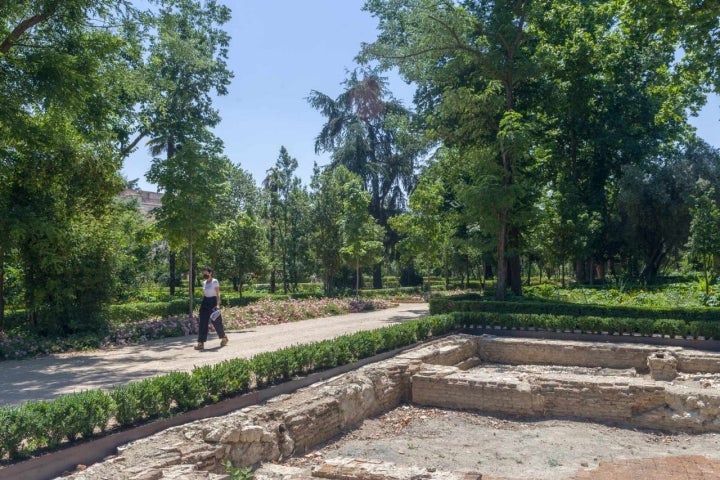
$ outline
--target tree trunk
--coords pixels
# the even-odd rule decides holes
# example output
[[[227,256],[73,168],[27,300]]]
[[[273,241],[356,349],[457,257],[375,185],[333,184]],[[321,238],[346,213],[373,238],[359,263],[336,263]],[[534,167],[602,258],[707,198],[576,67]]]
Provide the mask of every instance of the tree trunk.
[[[497,270],[496,293],[495,298],[500,301],[505,300],[505,293],[507,278],[507,260],[505,257],[507,242],[507,210],[504,209],[499,212],[498,216],[499,226],[497,240]]]
[[[376,289],[381,289],[383,288],[382,277],[382,265],[383,264],[379,263],[373,267],[373,288]]]
[[[527,269],[527,285],[530,286],[531,284],[531,274],[532,262],[530,258],[528,256]]]
[[[175,295],[175,289],[176,285],[175,281],[176,275],[176,252],[170,252],[169,257],[169,274],[170,276],[169,281],[170,295],[173,296]]]
[[[520,257],[517,255],[513,255],[508,261],[509,267],[508,272],[511,290],[514,294],[518,296],[522,296],[522,285],[521,266]]]
[[[4,268],[5,264],[4,261],[5,257],[4,253],[4,249],[0,246],[0,331],[4,331],[5,328],[4,323],[5,301],[4,294],[4,277],[5,273]]]
[[[360,273],[359,260],[356,260],[356,299],[359,299],[360,277]]]
[[[191,316],[193,315],[194,289],[194,279],[193,256],[193,250],[192,239],[189,243],[189,279],[188,283],[189,297],[189,315]]]
[[[270,286],[270,293],[275,293],[276,289],[276,276],[275,253],[275,234],[274,227],[271,225],[269,234],[270,238],[270,249],[271,263]]]
[[[580,258],[576,258],[575,263],[575,281],[578,283],[585,283],[587,280],[586,264],[585,259]]]

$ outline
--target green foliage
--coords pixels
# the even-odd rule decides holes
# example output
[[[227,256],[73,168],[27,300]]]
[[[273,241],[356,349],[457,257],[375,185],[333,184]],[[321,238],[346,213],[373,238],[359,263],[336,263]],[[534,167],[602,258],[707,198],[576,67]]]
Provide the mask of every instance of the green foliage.
[[[516,314],[541,314],[595,317],[617,317],[643,319],[674,319],[686,321],[700,320],[710,322],[720,322],[720,310],[715,308],[700,307],[690,308],[660,308],[636,306],[580,304],[550,301],[535,301],[529,300],[513,302],[501,302],[486,300],[472,300],[456,299],[452,297],[436,297],[429,300],[431,314],[439,314],[453,312],[499,312]]]
[[[15,251],[21,267],[26,307],[38,329],[52,334],[103,331],[102,311],[114,286],[115,252],[110,247],[115,230],[108,228],[112,199],[122,186],[120,176],[121,158],[117,153],[118,134],[131,109],[131,87],[135,50],[141,39],[122,27],[114,29],[94,28],[96,24],[126,25],[137,13],[128,3],[104,0],[53,2],[47,4],[23,0],[0,10],[0,116],[3,120],[0,130],[0,229],[4,232],[0,241],[0,275],[4,276],[7,254]]]
[[[525,313],[511,313],[472,311],[452,313],[457,327],[473,328],[482,327],[529,330],[543,330],[553,332],[584,333],[591,334],[657,336],[672,338],[688,338],[697,339],[701,337],[707,340],[720,340],[720,322],[714,321],[689,321],[674,319],[666,319],[615,317],[583,316]]]
[[[356,297],[359,293],[360,281],[360,271],[361,267],[373,265],[381,260],[383,247],[383,230],[368,212],[371,198],[369,193],[363,190],[360,182],[356,181],[345,185],[343,194],[342,207],[341,232],[342,246],[339,251],[343,260],[347,266],[355,269],[356,281]]]
[[[29,433],[33,433],[33,412],[29,409],[25,407],[0,407],[0,458],[7,454],[12,459],[18,458],[24,454],[22,445],[22,441],[28,437]]]
[[[330,152],[332,159],[330,170],[343,166],[362,180],[364,190],[370,194],[370,214],[388,234],[387,219],[403,210],[406,191],[412,190],[416,180],[414,175],[417,161],[425,147],[413,124],[410,112],[386,90],[386,81],[378,72],[368,68],[362,71],[352,71],[344,84],[345,90],[335,98],[317,91],[312,91],[308,97],[309,103],[327,119],[315,141],[316,152]],[[382,240],[387,253],[395,242],[393,235],[386,234]],[[379,266],[375,266],[377,281],[381,281]],[[367,244],[361,250],[373,250],[375,245]],[[353,256],[360,255],[357,246],[347,251],[354,250]],[[328,220],[329,215],[325,209],[324,217]],[[374,284],[379,288],[383,285]]]
[[[244,468],[234,467],[230,460],[226,460],[224,464],[225,472],[230,476],[231,480],[251,480],[255,477],[252,468],[248,467]]]
[[[338,206],[343,205],[345,186],[355,184],[361,180],[342,165],[332,169],[327,169],[321,172],[316,167],[312,181],[313,192],[311,196],[312,210],[311,250],[316,262],[320,265],[325,295],[333,295],[336,290],[336,276],[341,264],[340,250],[343,244],[341,228],[343,212]]]
[[[695,204],[691,211],[692,216],[688,246],[690,256],[701,264],[704,277],[705,294],[709,294],[709,272],[712,267],[714,257],[720,250],[720,209],[713,199],[714,195],[714,188],[710,186],[707,181],[698,181],[698,188],[699,192],[694,198]]]

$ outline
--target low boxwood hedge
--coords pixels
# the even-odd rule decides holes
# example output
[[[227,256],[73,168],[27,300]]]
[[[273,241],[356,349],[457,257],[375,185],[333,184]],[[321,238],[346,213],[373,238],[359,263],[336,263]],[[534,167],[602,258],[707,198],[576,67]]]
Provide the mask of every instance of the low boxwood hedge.
[[[468,295],[431,298],[429,302],[431,314],[440,314],[463,311],[472,312],[491,312],[541,314],[576,316],[614,317],[640,319],[666,319],[683,320],[687,322],[697,321],[712,322],[720,322],[720,309],[711,307],[677,308],[658,308],[638,306],[617,306],[547,301],[504,301],[484,300],[479,295],[472,294]]]
[[[52,401],[31,402],[18,406],[0,407],[0,460],[23,458],[42,448],[55,447],[61,443],[85,439],[106,430],[112,418],[119,428],[189,410],[249,391],[253,385],[257,388],[282,382],[297,376],[346,364],[455,330],[455,320],[449,314],[418,319],[370,331],[364,331],[314,343],[289,347],[277,351],[261,353],[249,359],[232,359],[213,365],[197,367],[190,373],[176,372],[115,387],[108,392],[97,390],[62,396]]]
[[[512,329],[537,329],[549,331],[616,335],[635,334],[633,335],[652,336],[659,335],[665,337],[697,338],[720,340],[720,322],[712,321],[688,321],[676,319],[665,319],[587,316],[581,315],[562,315],[525,313],[491,312],[473,311],[475,312],[456,312],[452,314],[458,328],[497,327]]]

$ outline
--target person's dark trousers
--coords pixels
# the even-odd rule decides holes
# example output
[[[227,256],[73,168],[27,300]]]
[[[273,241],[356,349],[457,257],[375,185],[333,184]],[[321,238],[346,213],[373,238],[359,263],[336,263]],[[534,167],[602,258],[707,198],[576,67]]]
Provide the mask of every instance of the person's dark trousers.
[[[203,343],[207,341],[208,332],[209,328],[210,316],[217,304],[217,297],[204,297],[200,306],[199,319],[199,331],[198,342]],[[212,323],[217,333],[219,338],[223,338],[225,336],[223,323],[222,322],[222,316],[220,316]]]

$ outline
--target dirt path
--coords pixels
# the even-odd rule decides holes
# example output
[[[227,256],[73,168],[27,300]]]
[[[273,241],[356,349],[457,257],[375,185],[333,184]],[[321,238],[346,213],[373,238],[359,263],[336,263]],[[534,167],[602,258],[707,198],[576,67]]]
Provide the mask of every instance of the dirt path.
[[[204,351],[193,350],[195,336],[162,339],[143,344],[113,349],[88,352],[52,355],[34,359],[0,362],[0,405],[18,404],[32,400],[49,400],[61,395],[96,388],[108,389],[113,386],[174,371],[190,371],[196,366],[216,363],[228,359],[241,357],[248,358],[258,353],[275,350],[293,345],[313,342],[363,330],[372,330],[428,314],[428,304],[416,303],[406,303],[390,309],[320,318],[278,325],[264,326],[236,331],[228,331],[229,344],[223,348],[219,348],[219,341],[213,332],[210,336]]]

